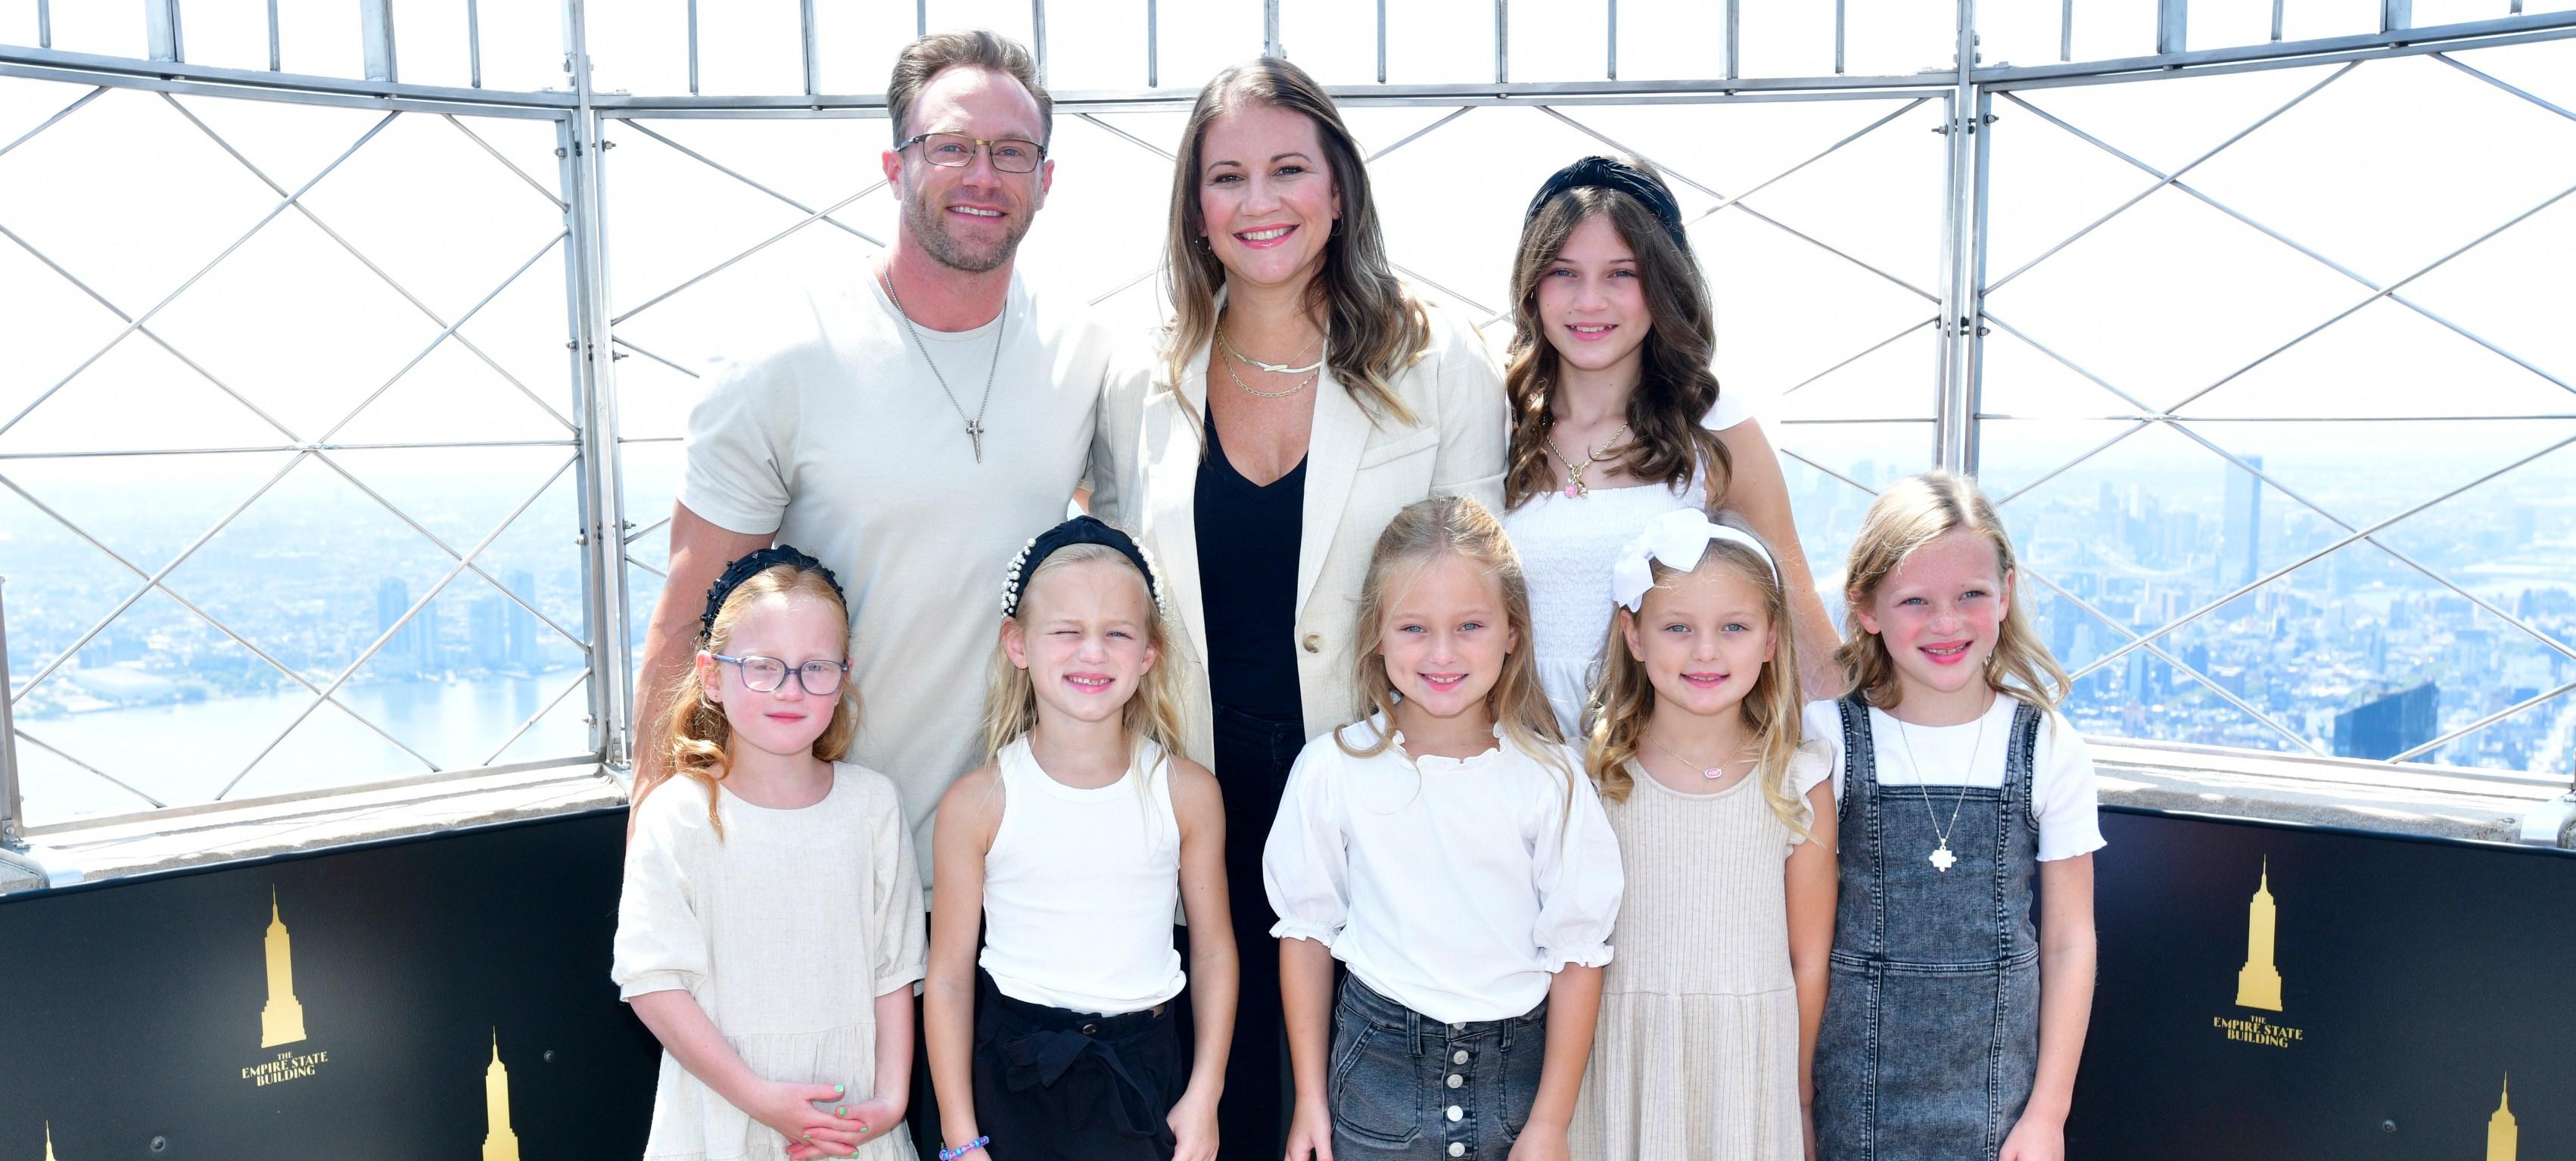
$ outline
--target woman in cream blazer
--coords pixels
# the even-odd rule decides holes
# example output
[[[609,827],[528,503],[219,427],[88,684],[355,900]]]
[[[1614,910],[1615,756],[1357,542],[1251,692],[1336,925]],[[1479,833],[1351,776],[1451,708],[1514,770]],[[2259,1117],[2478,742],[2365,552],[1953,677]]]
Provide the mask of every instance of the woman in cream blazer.
[[[1466,494],[1498,511],[1509,421],[1500,371],[1472,326],[1405,293],[1385,258],[1359,150],[1324,91],[1294,65],[1268,58],[1221,72],[1201,93],[1178,152],[1168,252],[1174,319],[1113,371],[1103,400],[1094,454],[1093,511],[1129,529],[1155,558],[1181,631],[1161,663],[1179,668],[1188,756],[1211,766],[1225,796],[1230,911],[1241,952],[1241,997],[1220,1117],[1221,1157],[1280,1156],[1288,1107],[1276,948],[1260,863],[1290,765],[1306,741],[1358,717],[1352,655],[1357,599],[1376,539],[1401,508],[1435,494]]]

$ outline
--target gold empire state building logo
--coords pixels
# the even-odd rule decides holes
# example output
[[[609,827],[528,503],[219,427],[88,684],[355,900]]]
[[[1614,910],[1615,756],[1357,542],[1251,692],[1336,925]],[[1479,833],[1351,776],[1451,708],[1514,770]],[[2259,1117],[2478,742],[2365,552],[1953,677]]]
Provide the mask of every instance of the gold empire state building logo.
[[[2517,1161],[2518,1149],[2518,1128],[2516,1120],[2509,1110],[2509,1076],[2498,1108],[2492,1116],[2489,1124],[2486,1161]]]
[[[272,920],[266,930],[265,946],[267,1001],[261,1012],[262,1048],[302,1041],[306,1036],[302,1008],[293,991],[293,974],[289,932],[280,915],[274,888],[272,894]]]
[[[497,1028],[494,1034],[491,1059],[486,1076],[487,1120],[487,1135],[483,1148],[482,1161],[520,1161],[519,1144],[511,1125],[507,1070],[497,1054]]]
[[[2249,903],[2249,926],[2247,958],[2240,971],[2236,1001],[2238,1006],[2279,1012],[2283,1010],[2281,977],[2274,963],[2276,911],[2274,899],[2268,889],[2268,862],[2266,858],[2258,889]]]
[[[45,1127],[45,1151],[43,1161],[57,1161],[50,1137],[50,1125],[48,1121]]]

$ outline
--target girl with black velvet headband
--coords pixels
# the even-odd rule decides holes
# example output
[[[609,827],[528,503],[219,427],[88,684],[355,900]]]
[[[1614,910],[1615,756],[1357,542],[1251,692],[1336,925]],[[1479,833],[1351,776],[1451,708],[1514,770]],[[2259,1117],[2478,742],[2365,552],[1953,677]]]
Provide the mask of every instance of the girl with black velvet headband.
[[[1588,731],[1591,686],[1606,627],[1600,601],[1615,552],[1656,516],[1676,508],[1735,512],[1776,550],[1802,655],[1817,658],[1802,676],[1810,697],[1839,693],[1829,660],[1835,641],[1798,543],[1780,463],[1748,410],[1724,393],[1712,368],[1715,329],[1712,296],[1692,247],[1685,209],[1652,166],[1641,160],[1591,155],[1564,167],[1543,183],[1527,210],[1512,275],[1513,326],[1505,377],[1513,421],[1504,487],[1505,523],[1529,575],[1535,618],[1534,655],[1561,728],[1578,739]]]

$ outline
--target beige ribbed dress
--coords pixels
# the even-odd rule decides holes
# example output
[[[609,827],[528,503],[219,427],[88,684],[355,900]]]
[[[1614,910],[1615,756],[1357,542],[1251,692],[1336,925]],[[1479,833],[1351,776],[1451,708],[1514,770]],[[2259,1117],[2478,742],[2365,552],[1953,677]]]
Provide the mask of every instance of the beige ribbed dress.
[[[1799,840],[1750,777],[1711,795],[1682,794],[1665,786],[1632,761],[1633,789],[1623,802],[1603,802],[1620,845],[1627,890],[1612,938],[1616,958],[1607,967],[1594,1047],[1569,1136],[1574,1157],[1606,1161],[1795,1161],[1804,1155],[1798,1097],[1798,1007],[1788,951],[1784,860]],[[1830,773],[1822,747],[1806,746],[1794,758],[1789,783],[1802,792]]]

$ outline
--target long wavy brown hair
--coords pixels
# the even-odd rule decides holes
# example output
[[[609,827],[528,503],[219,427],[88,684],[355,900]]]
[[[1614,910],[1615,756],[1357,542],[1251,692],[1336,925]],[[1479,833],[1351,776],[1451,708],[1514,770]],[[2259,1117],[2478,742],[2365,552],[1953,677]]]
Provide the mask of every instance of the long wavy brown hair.
[[[1170,625],[1158,615],[1144,574],[1121,552],[1107,544],[1071,544],[1050,554],[1025,580],[1022,613],[1066,580],[1061,575],[1068,566],[1088,561],[1114,561],[1123,581],[1131,577],[1147,610],[1147,642],[1156,652],[1156,662],[1147,670],[1122,710],[1122,727],[1131,750],[1142,740],[1154,741],[1168,759],[1183,753],[1179,687],[1170,641]],[[987,762],[995,761],[1001,751],[1037,725],[1038,709],[1035,687],[1029,671],[1016,665],[997,636],[989,667],[983,731]],[[1149,789],[1155,770],[1141,770],[1140,791]]]
[[[1744,545],[1714,539],[1690,569],[1678,569],[1658,560],[1652,564],[1654,583],[1635,614],[1618,607],[1610,619],[1593,694],[1592,725],[1586,757],[1588,771],[1604,800],[1625,801],[1634,786],[1627,765],[1637,754],[1656,709],[1657,696],[1645,666],[1627,648],[1626,629],[1647,615],[1656,590],[1665,589],[1673,578],[1714,568],[1728,571],[1760,592],[1767,627],[1774,635],[1774,652],[1737,708],[1743,723],[1755,739],[1756,761],[1753,774],[1769,807],[1803,839],[1811,838],[1809,809],[1792,784],[1791,761],[1802,740],[1798,661],[1786,592],[1769,564]],[[1729,514],[1717,521],[1754,536],[1749,526]]]
[[[1263,58],[1223,69],[1202,89],[1187,121],[1176,163],[1166,247],[1168,292],[1175,312],[1165,336],[1164,363],[1173,385],[1185,379],[1188,361],[1210,344],[1217,325],[1216,291],[1225,281],[1225,270],[1212,251],[1200,245],[1207,227],[1199,201],[1205,136],[1212,121],[1242,107],[1266,105],[1300,113],[1314,123],[1341,202],[1341,216],[1327,240],[1323,265],[1308,287],[1308,306],[1325,330],[1325,359],[1332,375],[1374,419],[1410,426],[1415,420],[1390,386],[1396,375],[1424,355],[1432,335],[1424,305],[1403,287],[1388,259],[1362,152],[1324,88],[1299,67],[1279,58]]]
[[[731,731],[721,703],[708,697],[695,663],[682,670],[657,734],[669,771],[701,783],[708,792],[708,817],[721,841],[718,786],[726,775]],[[823,572],[786,563],[770,566],[740,583],[726,598],[709,628],[702,632],[695,646],[699,653],[726,653],[732,633],[747,610],[761,598],[779,595],[806,596],[825,606],[841,626],[849,624],[849,613],[841,596]],[[814,758],[834,763],[846,755],[859,725],[860,704],[854,681],[842,681],[830,721],[811,748]]]
[[[1562,761],[1562,736],[1540,683],[1532,656],[1532,614],[1521,563],[1496,516],[1475,500],[1456,496],[1436,496],[1408,505],[1392,519],[1375,544],[1360,596],[1353,651],[1354,687],[1361,691],[1362,711],[1391,723],[1368,745],[1356,748],[1339,728],[1334,741],[1348,754],[1371,757],[1392,745],[1396,690],[1380,647],[1389,602],[1425,565],[1449,555],[1474,563],[1496,582],[1517,647],[1505,656],[1500,673],[1485,698],[1487,711],[1510,743],[1565,775],[1569,819],[1576,772]]]
[[[1901,697],[1897,671],[1882,637],[1863,628],[1853,611],[1871,603],[1879,589],[1913,552],[1952,532],[1966,530],[1993,544],[2009,602],[1983,675],[1990,688],[2045,708],[2056,706],[2071,690],[2071,679],[2037,635],[2021,592],[2016,554],[2003,524],[1973,479],[1942,470],[1902,479],[1881,492],[1867,513],[1850,551],[1846,587],[1845,636],[1835,655],[1849,686],[1882,711],[1895,709]]]
[[[1702,424],[1719,397],[1720,385],[1711,367],[1714,325],[1709,291],[1693,253],[1638,198],[1614,189],[1578,185],[1544,203],[1522,230],[1512,278],[1514,331],[1504,376],[1513,416],[1503,499],[1508,510],[1554,488],[1554,471],[1545,442],[1562,361],[1538,316],[1538,289],[1576,227],[1592,217],[1605,215],[1634,253],[1652,326],[1644,342],[1641,379],[1627,401],[1628,450],[1617,460],[1622,471],[1641,481],[1680,487],[1698,470],[1707,476],[1703,508],[1714,509],[1731,477],[1731,459],[1723,444]],[[1642,159],[1622,158],[1624,163],[1660,183],[1660,175]]]

